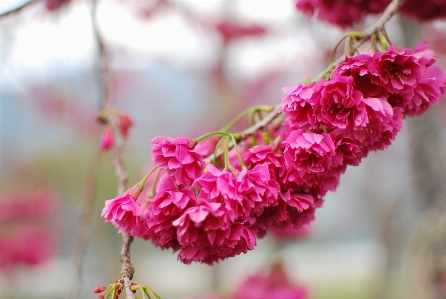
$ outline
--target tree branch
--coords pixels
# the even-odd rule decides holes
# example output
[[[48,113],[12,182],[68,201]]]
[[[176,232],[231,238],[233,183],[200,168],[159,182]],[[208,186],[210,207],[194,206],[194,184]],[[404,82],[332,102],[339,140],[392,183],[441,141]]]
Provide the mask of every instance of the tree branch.
[[[360,47],[363,43],[374,35],[383,30],[385,25],[395,14],[404,2],[406,0],[393,0],[387,7],[381,15],[376,21],[376,22],[361,32],[361,37],[357,41]],[[343,54],[330,64],[327,68],[317,75],[316,80],[320,78],[325,74],[335,67],[335,66],[339,64],[347,57]]]
[[[135,299],[135,296],[131,288],[134,271],[134,269],[132,266],[130,258],[130,245],[133,240],[133,236],[123,233],[122,236],[122,244],[121,257],[122,267],[120,277],[121,282],[123,285],[125,292],[126,299]],[[127,174],[125,170],[122,150],[125,142],[123,138],[117,137],[115,148],[115,171],[118,178],[118,195],[123,194],[127,189],[127,183],[128,179]]]
[[[374,24],[362,31],[361,37],[359,41],[361,44],[367,40],[375,34],[383,29],[385,25],[394,15],[405,0],[393,0]],[[278,112],[282,106],[282,103],[275,106],[273,111],[266,115],[266,117],[261,121],[250,127],[238,133],[242,138],[246,138],[247,136],[252,135],[258,130],[266,126],[270,123],[279,115]],[[333,62],[313,80],[317,80],[334,67],[339,64],[345,59],[346,55],[344,54]]]

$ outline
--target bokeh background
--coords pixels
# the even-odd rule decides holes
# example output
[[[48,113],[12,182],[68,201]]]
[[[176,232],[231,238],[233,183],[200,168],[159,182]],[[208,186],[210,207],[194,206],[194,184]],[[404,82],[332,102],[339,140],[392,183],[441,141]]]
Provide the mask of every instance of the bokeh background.
[[[121,239],[112,225],[104,223],[100,213],[105,200],[116,196],[117,182],[113,164],[114,152],[101,152],[98,139],[104,127],[96,120],[101,109],[100,58],[92,24],[92,3],[84,0],[72,0],[55,9],[49,9],[46,1],[35,1],[18,13],[0,17],[0,253],[0,298],[68,298],[77,276],[73,258],[82,217],[82,198],[91,198],[92,219],[84,261],[80,298],[94,298],[93,287],[112,283],[119,278]],[[124,157],[130,184],[138,182],[151,162],[150,139],[159,135],[196,137],[222,127],[241,110],[252,105],[281,103],[283,86],[295,85],[315,76],[329,64],[332,49],[343,34],[342,30],[307,17],[296,11],[293,0],[152,0],[142,1],[102,0],[97,3],[97,22],[108,55],[109,73],[113,79],[111,94],[113,106],[130,115],[134,123],[125,146]],[[310,290],[311,298],[446,298],[446,284],[445,133],[446,112],[443,102],[423,117],[415,120],[405,120],[404,127],[391,147],[385,151],[370,154],[359,167],[348,168],[336,193],[328,193],[323,207],[319,209],[309,234],[290,240],[278,240],[268,236],[258,242],[256,250],[221,262],[215,267],[181,264],[173,253],[155,248],[150,242],[135,239],[131,251],[136,283],[148,285],[165,298],[185,299],[209,292],[226,293],[235,288],[245,276],[268,266],[271,262],[282,260],[292,280]],[[412,47],[422,39],[428,40],[436,53],[439,66],[446,67],[446,21],[437,21],[422,25],[396,16],[387,26],[389,37],[399,47]],[[22,5],[24,1],[0,0],[0,14]],[[8,208],[7,203],[11,198],[22,203],[20,208]],[[371,17],[358,25],[359,30],[377,18]]]

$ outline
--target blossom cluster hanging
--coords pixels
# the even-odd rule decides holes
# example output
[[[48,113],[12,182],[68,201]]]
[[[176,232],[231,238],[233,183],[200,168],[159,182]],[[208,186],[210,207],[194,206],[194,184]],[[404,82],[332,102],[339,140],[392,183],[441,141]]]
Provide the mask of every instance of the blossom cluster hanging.
[[[420,115],[440,100],[446,89],[446,74],[435,63],[434,55],[426,43],[421,43],[413,49],[397,49],[384,43],[381,51],[372,51],[347,58],[333,69],[325,78],[307,85],[301,84],[283,89],[285,93],[279,113],[270,123],[261,126],[253,133],[228,133],[233,123],[220,131],[207,134],[196,139],[161,137],[153,138],[152,153],[156,176],[152,181],[152,194],[146,199],[136,201],[141,193],[147,178],[116,198],[106,201],[102,216],[117,227],[119,231],[149,240],[162,249],[170,248],[179,252],[179,259],[186,264],[197,261],[208,264],[252,250],[257,240],[265,235],[268,229],[302,229],[314,219],[315,210],[322,205],[325,193],[335,190],[348,165],[357,165],[371,151],[386,149],[401,129],[403,117]],[[247,116],[256,124],[270,107],[259,106],[248,111]]]

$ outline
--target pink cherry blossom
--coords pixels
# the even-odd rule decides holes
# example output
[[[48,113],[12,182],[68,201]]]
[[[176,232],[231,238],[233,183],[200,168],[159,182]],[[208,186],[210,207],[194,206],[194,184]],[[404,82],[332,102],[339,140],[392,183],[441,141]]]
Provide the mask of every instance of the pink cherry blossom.
[[[294,168],[300,173],[315,173],[324,171],[337,164],[335,157],[335,146],[329,134],[319,134],[308,132],[304,132],[301,130],[294,130],[283,143],[285,146],[284,154],[285,160],[290,166]]]
[[[105,205],[102,211],[101,215],[105,220],[107,222],[111,222],[118,230],[118,234],[123,232],[134,235],[138,235],[138,230],[140,225],[141,219],[141,215],[143,212],[141,206],[136,203],[136,201],[141,192],[141,187],[136,185],[126,191],[122,194],[113,199],[105,201]]]
[[[404,105],[403,107],[405,115],[410,116],[414,116],[423,114],[429,108],[431,104],[437,104],[445,92],[446,84],[446,75],[440,67],[434,66],[429,66],[424,72],[415,89],[412,97],[404,97]]]
[[[363,97],[387,97],[387,92],[380,82],[379,73],[375,70],[370,69],[374,64],[375,57],[373,52],[368,52],[368,53],[356,55],[351,57],[347,57],[344,61],[335,67],[331,76],[331,80],[340,75],[353,78],[353,85],[355,89],[360,91],[363,95]]]
[[[333,128],[339,128],[343,129],[351,124],[358,125],[358,116],[364,114],[366,104],[362,102],[363,96],[361,92],[353,88],[353,78],[341,76],[334,73],[330,81],[318,81],[314,87],[315,91],[315,98],[314,102],[315,118],[313,119],[312,128],[316,128],[323,126],[328,129]]]
[[[282,98],[282,103],[283,107],[279,111],[287,116],[289,124],[295,128],[299,128],[307,124],[313,118],[314,110],[313,111],[314,99],[313,100],[314,89],[310,86],[305,86],[301,84],[295,87],[284,87],[283,92],[288,95]],[[318,82],[325,82],[325,80],[321,80],[323,81]]]
[[[380,80],[383,85],[389,93],[402,94],[406,94],[414,89],[420,79],[423,71],[422,67],[418,62],[412,50],[408,49],[403,49],[397,52],[392,45],[384,52],[378,52],[374,54],[373,64],[372,68],[379,74]]]
[[[180,247],[177,240],[176,231],[176,227],[173,226],[173,222],[181,216],[189,208],[195,206],[196,203],[195,194],[190,190],[185,189],[181,190],[176,189],[172,178],[166,174],[160,180],[155,197],[149,201],[149,205],[147,214],[145,217],[147,221],[143,221],[138,234],[147,239],[151,239],[154,244],[164,249],[169,248],[177,249]]]
[[[152,151],[154,165],[159,167],[168,171],[169,174],[174,177],[175,181],[178,185],[191,185],[194,180],[202,174],[204,164],[203,157],[193,150],[196,143],[185,137],[176,138],[164,137],[156,137],[152,139],[153,146]]]

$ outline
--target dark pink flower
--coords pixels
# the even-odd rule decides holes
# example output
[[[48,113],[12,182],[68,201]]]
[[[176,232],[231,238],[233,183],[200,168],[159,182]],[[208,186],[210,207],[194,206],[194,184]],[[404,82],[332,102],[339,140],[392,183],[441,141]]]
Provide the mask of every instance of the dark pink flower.
[[[401,12],[408,16],[412,17],[421,21],[429,21],[446,17],[446,2],[442,0],[408,0],[403,3],[401,8]]]
[[[266,269],[264,268],[259,272],[254,275],[248,277],[241,282],[241,283],[233,293],[231,298],[238,299],[305,299],[309,298],[309,292],[307,288],[295,284],[291,281],[282,265],[280,264]]]
[[[254,168],[257,165],[267,165],[270,173],[270,177],[278,181],[284,175],[285,169],[285,162],[283,156],[278,154],[274,152],[271,145],[256,145],[251,148],[245,153],[242,156],[243,161],[246,166],[250,169]]]
[[[192,262],[197,261],[211,265],[215,262],[244,253],[255,248],[256,242],[256,237],[251,227],[238,223],[233,223],[229,231],[229,234],[222,244],[218,246],[214,244],[204,244],[200,246],[186,246],[179,252],[179,258],[183,263],[188,264]]]
[[[314,198],[311,194],[297,193],[292,190],[285,191],[287,192],[282,192],[279,198],[277,207],[269,211],[273,226],[280,228],[292,227],[296,229],[308,224],[314,220],[314,215],[316,207]]]
[[[314,112],[313,110],[314,98],[313,100],[314,89],[310,86],[306,86],[299,84],[298,86],[292,87],[284,87],[283,91],[286,95],[282,100],[282,108],[278,111],[286,115],[288,120],[289,124],[295,128],[299,128],[308,124],[311,119],[313,119]],[[326,82],[323,80],[319,82]]]
[[[166,170],[167,170],[170,175],[174,177],[176,184],[181,185],[191,185],[194,180],[202,174],[204,164],[203,157],[194,150],[196,143],[188,138],[182,137],[178,138],[162,137],[156,137],[152,139],[153,145],[152,150],[154,165]]]
[[[414,93],[412,97],[405,97],[403,101],[403,107],[405,115],[412,116],[420,115],[424,113],[429,108],[431,104],[437,104],[441,98],[444,94],[446,86],[446,75],[440,67],[434,66],[429,66],[424,72],[422,77],[419,81],[418,84],[414,90]]]
[[[353,78],[353,84],[354,88],[362,93],[364,97],[386,97],[387,93],[380,81],[379,74],[377,71],[372,71],[371,67],[374,63],[374,59],[376,59],[373,52],[369,52],[367,53],[348,57],[340,64],[335,67],[331,76],[332,79],[339,75]]]
[[[181,246],[189,246],[198,247],[206,245],[212,245],[221,246],[228,237],[230,232],[231,222],[229,221],[228,212],[221,203],[209,203],[205,201],[199,201],[196,206],[187,209],[184,214],[172,223],[177,229],[177,238]]]
[[[335,24],[341,27],[348,27],[362,19],[365,15],[382,12],[386,8],[390,1],[391,0],[357,0],[353,1],[349,0],[295,0],[297,9],[309,15],[314,15],[317,11],[317,17],[322,20]]]
[[[331,167],[339,164],[335,156],[335,146],[329,134],[319,134],[307,132],[300,130],[294,130],[283,143],[285,147],[284,153],[285,161],[293,168],[300,173],[304,174],[309,173],[316,173],[328,170]]]
[[[166,174],[160,180],[155,197],[150,200],[147,214],[145,217],[146,219],[141,226],[141,230],[138,234],[147,239],[151,239],[154,244],[164,249],[168,248],[172,248],[175,250],[179,248],[176,232],[176,227],[173,226],[173,222],[179,218],[188,208],[195,206],[196,203],[195,194],[190,190],[185,189],[181,190],[176,189],[175,185],[172,178]]]
[[[363,96],[361,92],[353,88],[353,78],[337,75],[339,74],[333,73],[330,81],[318,81],[314,87],[315,91],[314,109],[315,117],[313,120],[312,128],[324,127],[328,129],[335,128],[339,128],[343,129],[352,124],[355,126],[361,126],[366,104],[363,101]]]
[[[105,205],[102,211],[101,215],[105,220],[107,222],[111,222],[118,230],[118,234],[123,232],[134,235],[138,235],[138,231],[140,224],[141,220],[141,216],[143,209],[136,202],[136,201],[142,190],[138,185],[136,185],[126,191],[121,195],[113,199],[105,201]]]
[[[379,74],[380,81],[389,93],[400,94],[406,94],[412,91],[416,86],[422,75],[423,70],[413,52],[409,49],[402,49],[398,53],[392,45],[385,51],[374,53],[373,66],[371,66],[375,72]]]

